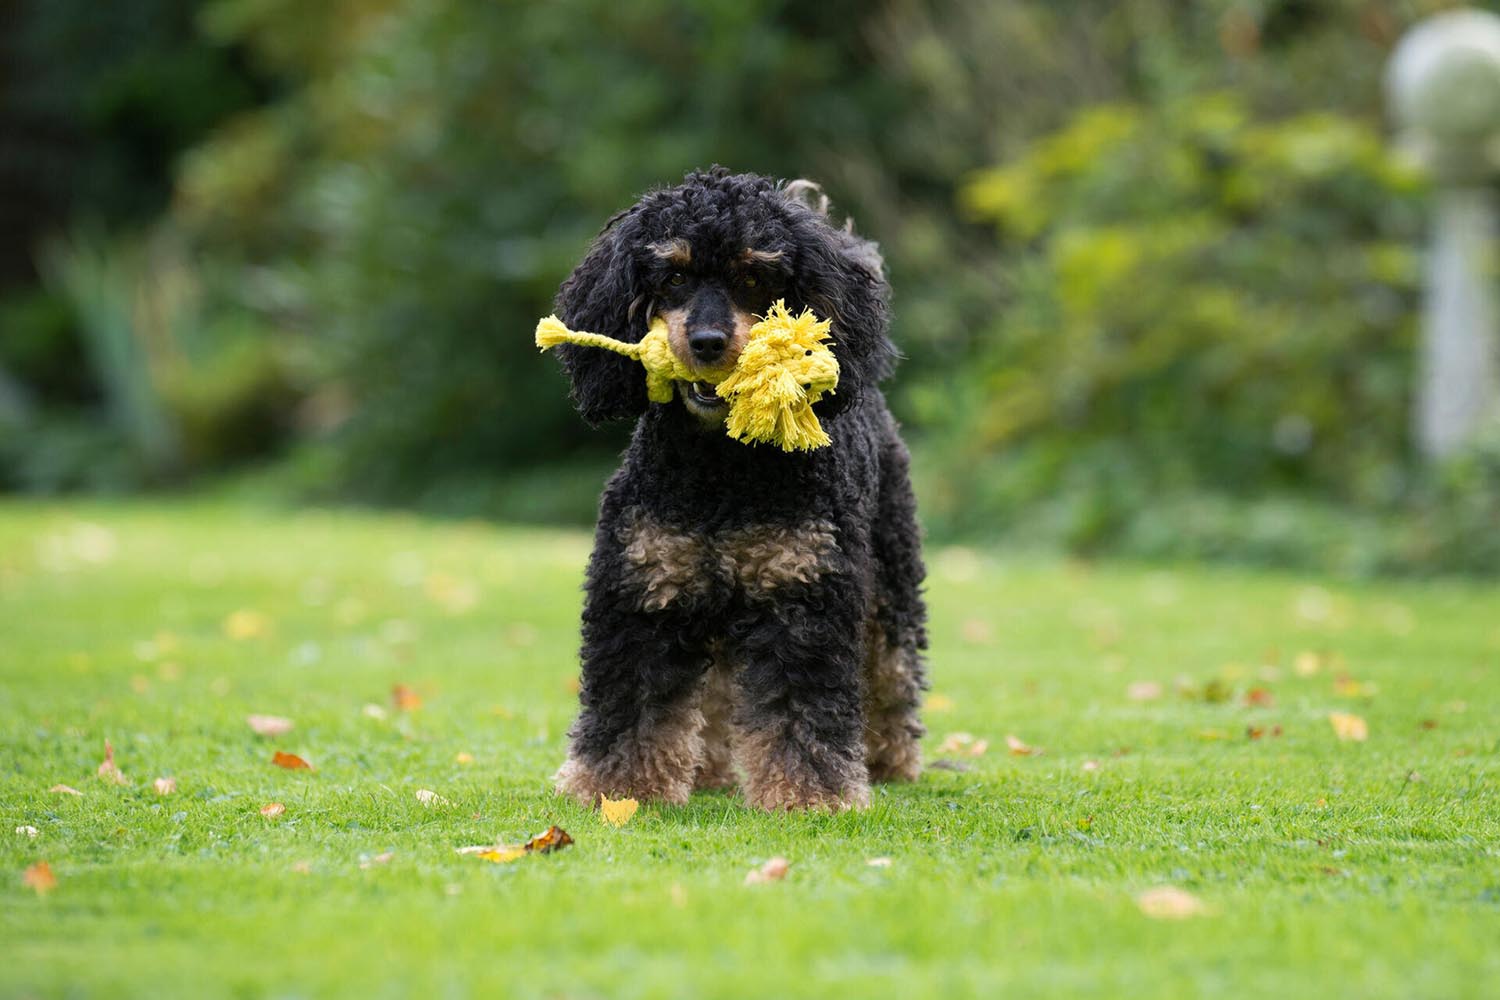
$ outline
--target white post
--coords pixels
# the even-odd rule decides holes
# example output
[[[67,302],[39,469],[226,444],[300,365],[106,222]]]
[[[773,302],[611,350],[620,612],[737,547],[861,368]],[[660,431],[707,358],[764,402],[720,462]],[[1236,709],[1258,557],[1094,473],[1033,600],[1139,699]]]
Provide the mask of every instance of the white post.
[[[1414,428],[1424,456],[1439,460],[1462,448],[1488,420],[1500,418],[1500,306],[1497,302],[1495,256],[1496,212],[1488,187],[1500,167],[1500,17],[1478,10],[1455,10],[1422,21],[1401,40],[1386,73],[1389,97],[1405,143],[1430,171],[1438,187],[1426,276],[1426,295]]]
[[[1417,410],[1417,438],[1425,455],[1439,458],[1454,453],[1495,413],[1500,397],[1500,374],[1495,333],[1500,314],[1496,299],[1495,234],[1494,209],[1489,191],[1481,187],[1449,187],[1438,192],[1431,249],[1427,265],[1427,292],[1423,320],[1424,331]]]

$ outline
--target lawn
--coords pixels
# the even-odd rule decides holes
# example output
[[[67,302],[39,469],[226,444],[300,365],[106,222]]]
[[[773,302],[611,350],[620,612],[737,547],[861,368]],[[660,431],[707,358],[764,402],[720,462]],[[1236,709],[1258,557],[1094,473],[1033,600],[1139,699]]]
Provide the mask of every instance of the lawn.
[[[1352,583],[1246,571],[1080,564],[950,548],[931,551],[932,691],[926,711],[929,758],[957,763],[908,786],[878,788],[869,811],[842,815],[760,815],[726,795],[699,795],[685,808],[645,806],[620,829],[549,791],[572,712],[584,535],[345,512],[274,513],[201,502],[150,505],[0,504],[0,867],[0,994],[191,996],[819,997],[1048,995],[1493,997],[1500,975],[1500,587],[1470,583]],[[460,846],[523,840],[554,823],[577,841],[564,851],[499,864],[455,852]],[[784,881],[746,886],[745,874],[778,854],[792,863]],[[245,721],[252,712],[287,716],[295,727],[280,737],[258,736]],[[56,877],[50,892],[26,884],[22,872],[44,859]],[[128,785],[99,777],[106,739]],[[1149,905],[1165,885],[1181,890],[1175,915]],[[274,767],[276,750],[302,755],[314,770]]]

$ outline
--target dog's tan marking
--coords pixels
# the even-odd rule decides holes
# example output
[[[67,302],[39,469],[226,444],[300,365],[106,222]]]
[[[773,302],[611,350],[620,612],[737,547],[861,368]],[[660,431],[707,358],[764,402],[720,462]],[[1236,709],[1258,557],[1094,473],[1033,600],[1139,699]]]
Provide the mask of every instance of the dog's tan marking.
[[[641,592],[641,608],[650,611],[661,611],[682,595],[692,596],[703,593],[711,583],[710,566],[706,564],[704,544],[697,536],[668,529],[639,512],[627,520],[618,535],[624,558],[630,568],[629,579]]]
[[[554,777],[556,790],[588,806],[596,805],[601,794],[614,798],[627,797],[678,804],[687,802],[703,757],[704,718],[699,706],[701,692],[696,691],[676,705],[654,711],[616,744],[602,760],[588,763],[571,752]]]
[[[691,247],[687,240],[680,238],[673,238],[650,244],[649,249],[659,258],[680,267],[687,267],[691,262]]]
[[[759,526],[727,532],[718,539],[714,552],[724,573],[752,595],[763,596],[787,585],[812,583],[826,572],[838,550],[833,524],[819,520],[794,527],[778,526]]]
[[[710,368],[700,365],[693,355],[688,342],[689,324],[689,309],[684,307],[659,310],[657,315],[666,321],[668,330],[668,343],[676,358],[697,377],[715,384],[730,373],[749,340],[750,330],[758,321],[757,317],[736,307],[731,307],[732,328],[728,330],[729,342],[719,362]]]
[[[704,680],[700,706],[705,721],[702,733],[703,751],[694,784],[696,789],[732,788],[737,782],[733,765],[731,721],[735,698],[732,668],[726,659],[722,649],[715,649],[714,660]]]
[[[867,772],[863,761],[835,761],[825,748],[806,740],[796,740],[789,731],[796,729],[796,723],[783,723],[784,732],[775,728],[748,730],[737,727],[734,745],[735,761],[744,774],[743,789],[746,801],[753,806],[770,812],[805,808],[837,811],[868,808],[870,798]],[[831,776],[831,781],[818,779],[819,770]]]
[[[781,260],[784,256],[784,252],[779,250],[773,251],[768,251],[751,248],[745,248],[739,257],[744,264],[770,264]]]
[[[867,767],[872,781],[915,781],[921,774],[921,758],[919,740],[924,731],[916,713],[920,692],[912,650],[890,644],[884,630],[872,618],[867,627],[867,648],[864,678],[865,739]]]

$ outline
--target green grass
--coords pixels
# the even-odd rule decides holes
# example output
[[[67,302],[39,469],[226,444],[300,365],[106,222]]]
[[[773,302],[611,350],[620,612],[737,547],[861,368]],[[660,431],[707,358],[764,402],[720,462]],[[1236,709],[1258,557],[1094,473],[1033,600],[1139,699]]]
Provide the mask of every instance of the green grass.
[[[1348,584],[1258,573],[1044,563],[952,549],[931,552],[933,635],[929,753],[952,731],[991,741],[969,772],[931,771],[915,786],[879,788],[867,813],[839,815],[759,815],[725,795],[699,795],[685,808],[646,807],[619,831],[549,791],[570,718],[584,536],[348,513],[272,514],[205,504],[82,506],[0,505],[0,995],[678,997],[1101,995],[1484,996],[1500,981],[1500,803],[1497,791],[1500,589],[1474,584]],[[575,847],[503,866],[454,854],[460,845],[519,840],[554,822],[572,832]],[[1161,884],[1191,891],[1207,911],[1185,921],[1148,918],[1135,899]],[[243,720],[252,711],[291,716],[297,727],[282,739],[257,738]],[[784,883],[746,887],[745,873],[775,854],[793,862]],[[1335,710],[1368,719],[1367,742],[1339,742],[1327,718]],[[23,869],[47,859],[59,885],[42,897],[21,885]],[[108,738],[131,785],[113,786],[94,776]],[[263,616],[264,633],[233,640],[224,621],[241,609]],[[390,709],[392,685],[409,684],[425,703],[409,714]],[[317,770],[290,772],[269,764],[275,748],[303,754]],[[1158,680],[1163,697],[1132,701],[1129,685]],[[1006,752],[1007,733],[1045,751],[1028,757]],[[1322,653],[1311,676],[1294,669],[1304,652]],[[435,790],[450,804],[424,808],[416,790]],[[1273,706],[1247,707],[1250,688],[1269,691]],[[175,777],[175,794],[153,793],[157,776]],[[258,812],[269,801],[287,806],[276,820]]]

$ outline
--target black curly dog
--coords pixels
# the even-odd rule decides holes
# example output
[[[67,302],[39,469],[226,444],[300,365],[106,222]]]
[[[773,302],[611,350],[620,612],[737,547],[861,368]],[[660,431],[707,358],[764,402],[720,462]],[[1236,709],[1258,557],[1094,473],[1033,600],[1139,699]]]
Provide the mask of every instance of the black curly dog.
[[[558,350],[580,413],[589,423],[639,417],[625,460],[603,493],[583,615],[581,707],[556,787],[590,805],[602,794],[683,803],[694,789],[741,785],[748,803],[767,809],[864,807],[869,801],[869,781],[915,780],[920,771],[918,708],[926,647],[923,567],[906,451],[877,384],[892,371],[895,351],[888,337],[888,288],[877,246],[829,223],[826,200],[810,182],[783,183],[717,168],[655,193],[610,220],[557,296],[556,312],[569,327],[638,342],[656,315],[667,320],[672,349],[691,370],[721,370],[736,358],[757,318],[776,298],[830,320],[840,374],[836,393],[814,407],[833,444],[799,454],[736,442],[723,431],[727,407],[704,381],[679,382],[673,403],[648,404],[644,371],[636,361],[603,350],[566,346]]]

